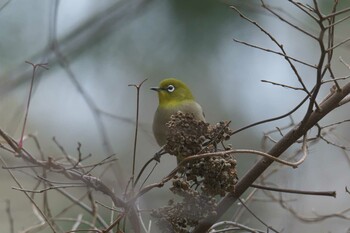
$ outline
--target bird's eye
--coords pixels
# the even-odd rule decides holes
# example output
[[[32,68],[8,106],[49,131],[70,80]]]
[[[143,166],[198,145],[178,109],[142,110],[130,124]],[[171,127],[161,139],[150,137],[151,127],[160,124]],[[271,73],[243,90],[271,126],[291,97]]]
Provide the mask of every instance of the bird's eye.
[[[169,85],[167,88],[168,93],[169,92],[173,92],[175,89],[176,88],[172,85]]]

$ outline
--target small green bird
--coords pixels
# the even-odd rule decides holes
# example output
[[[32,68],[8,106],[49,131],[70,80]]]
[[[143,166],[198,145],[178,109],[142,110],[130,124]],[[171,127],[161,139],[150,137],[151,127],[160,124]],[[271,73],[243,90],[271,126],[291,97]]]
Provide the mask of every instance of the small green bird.
[[[169,78],[161,81],[158,87],[154,87],[150,89],[158,92],[159,104],[154,116],[153,125],[153,132],[156,139],[157,143],[161,146],[165,145],[167,141],[168,128],[166,124],[170,119],[171,115],[173,115],[180,111],[184,113],[192,113],[196,120],[205,121],[204,115],[201,107],[195,100],[190,90],[185,83],[181,81],[174,78]]]

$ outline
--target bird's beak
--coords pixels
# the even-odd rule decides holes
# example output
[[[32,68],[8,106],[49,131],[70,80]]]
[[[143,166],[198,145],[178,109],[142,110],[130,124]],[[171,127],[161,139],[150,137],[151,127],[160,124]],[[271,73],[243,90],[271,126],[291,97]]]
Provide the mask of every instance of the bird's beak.
[[[149,89],[155,91],[159,92],[161,89],[160,87],[152,87]]]

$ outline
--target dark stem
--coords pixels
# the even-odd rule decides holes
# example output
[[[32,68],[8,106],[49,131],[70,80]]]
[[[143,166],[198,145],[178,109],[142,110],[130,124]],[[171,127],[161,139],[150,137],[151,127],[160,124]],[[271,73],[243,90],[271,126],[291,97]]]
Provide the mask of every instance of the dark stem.
[[[134,187],[134,181],[135,169],[136,159],[137,141],[138,132],[139,118],[139,99],[140,89],[142,85],[147,79],[144,79],[140,84],[136,85],[137,84],[131,84],[127,86],[132,86],[136,88],[137,94],[137,98],[136,115],[135,131],[134,140],[133,158],[132,165],[132,172],[131,179],[132,187]]]
[[[308,195],[314,195],[327,196],[336,197],[336,192],[334,191],[306,191],[300,190],[286,189],[271,187],[255,184],[251,184],[250,186],[255,188],[272,191],[287,193],[299,194]]]

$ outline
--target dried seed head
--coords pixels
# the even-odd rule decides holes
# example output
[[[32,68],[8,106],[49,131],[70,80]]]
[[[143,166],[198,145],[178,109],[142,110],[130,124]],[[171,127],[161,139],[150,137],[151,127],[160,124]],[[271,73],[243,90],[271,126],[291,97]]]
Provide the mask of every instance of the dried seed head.
[[[190,232],[190,228],[196,226],[200,220],[208,216],[216,215],[216,207],[217,205],[215,197],[224,195],[229,192],[234,192],[234,187],[237,182],[236,160],[233,155],[226,151],[232,149],[231,145],[218,148],[218,145],[223,145],[224,141],[228,140],[232,134],[232,130],[228,126],[230,122],[220,122],[214,125],[195,120],[192,114],[186,114],[179,112],[173,115],[167,125],[169,129],[165,150],[170,154],[175,155],[180,161],[189,156],[206,153],[221,152],[220,156],[203,157],[199,159],[189,160],[179,171],[174,177],[172,186],[170,189],[173,193],[182,197],[182,202],[177,203],[171,200],[167,206],[153,211],[152,216],[156,218],[159,225],[163,232],[176,232],[185,233]]]

